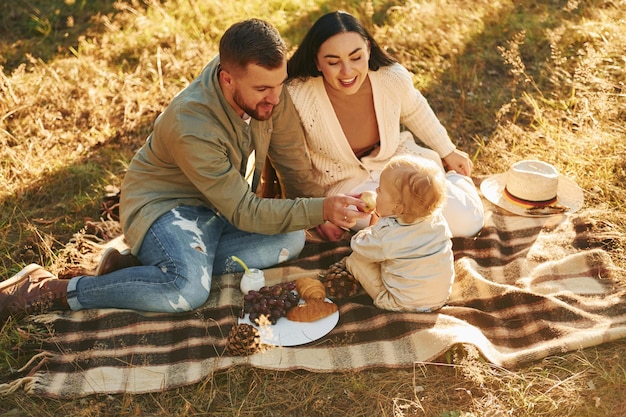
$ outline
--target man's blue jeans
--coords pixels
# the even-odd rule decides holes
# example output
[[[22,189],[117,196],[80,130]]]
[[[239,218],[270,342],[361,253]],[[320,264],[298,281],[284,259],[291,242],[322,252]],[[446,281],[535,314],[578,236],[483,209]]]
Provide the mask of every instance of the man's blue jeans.
[[[179,206],[159,218],[151,227],[145,237],[138,256],[143,265],[119,270],[103,276],[83,276],[72,278],[68,286],[68,303],[72,310],[95,308],[123,308],[159,312],[180,312],[193,310],[206,302],[210,292],[212,274],[243,271],[240,265],[232,261],[231,256],[235,255],[244,261],[248,267],[263,269],[297,257],[304,247],[306,232],[302,230],[284,234],[266,235],[245,232],[236,228],[225,219],[204,206]]]

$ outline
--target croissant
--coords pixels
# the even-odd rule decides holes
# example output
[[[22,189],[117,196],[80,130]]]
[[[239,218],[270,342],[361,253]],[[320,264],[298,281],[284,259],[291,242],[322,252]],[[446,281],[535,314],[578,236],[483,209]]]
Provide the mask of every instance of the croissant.
[[[303,277],[295,280],[295,284],[297,292],[299,293],[301,298],[307,301],[310,300],[324,300],[326,297],[326,288],[322,282],[313,278]]]
[[[336,304],[330,302],[326,302],[322,300],[310,300],[305,303],[292,308],[288,311],[286,316],[288,320],[299,322],[311,322],[319,320],[332,314],[338,310],[338,308]]]

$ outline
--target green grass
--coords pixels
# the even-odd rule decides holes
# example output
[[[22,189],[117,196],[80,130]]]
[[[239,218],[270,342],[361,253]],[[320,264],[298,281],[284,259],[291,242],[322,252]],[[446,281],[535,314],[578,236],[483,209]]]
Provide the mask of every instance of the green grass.
[[[521,158],[540,158],[552,163],[584,187],[586,203],[606,229],[614,231],[616,238],[607,248],[617,266],[625,267],[626,135],[626,6],[623,0],[578,0],[505,2],[481,0],[415,0],[401,1],[297,0],[232,2],[187,0],[32,0],[0,3],[0,245],[0,272],[7,277],[29,262],[39,262],[58,272],[72,263],[72,242],[90,220],[97,219],[105,186],[121,184],[126,165],[150,132],[153,121],[177,92],[189,83],[215,53],[221,33],[234,22],[251,16],[265,18],[277,26],[291,48],[296,46],[310,25],[325,12],[344,8],[361,18],[383,46],[415,74],[414,83],[423,92],[459,147],[473,156],[477,175],[501,172]],[[0,400],[0,415],[27,416],[170,416],[336,416],[610,416],[626,414],[626,357],[622,341],[553,357],[510,371],[486,365],[471,349],[452,349],[436,364],[416,364],[413,369],[335,373],[279,372],[240,367],[217,373],[201,383],[164,393],[140,395],[98,395],[72,401],[46,400],[17,393]],[[36,353],[43,328],[13,321],[4,323],[0,333],[0,383],[5,382]]]

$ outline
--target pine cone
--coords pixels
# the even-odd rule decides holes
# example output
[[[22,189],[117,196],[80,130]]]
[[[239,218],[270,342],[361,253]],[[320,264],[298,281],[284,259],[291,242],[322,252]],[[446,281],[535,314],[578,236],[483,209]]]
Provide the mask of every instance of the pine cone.
[[[329,297],[338,300],[351,297],[357,294],[361,288],[361,286],[351,273],[346,268],[344,257],[342,260],[331,265],[324,275],[324,281]]]
[[[245,356],[253,354],[260,350],[261,344],[259,331],[254,326],[244,323],[239,324],[235,324],[231,329],[229,333],[226,351],[230,356]]]

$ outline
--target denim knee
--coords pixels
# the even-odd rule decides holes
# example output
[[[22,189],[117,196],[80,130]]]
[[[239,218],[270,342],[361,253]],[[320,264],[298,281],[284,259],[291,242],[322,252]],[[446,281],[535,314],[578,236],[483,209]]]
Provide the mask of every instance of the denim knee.
[[[186,284],[181,289],[180,294],[189,306],[190,310],[196,309],[206,303],[210,294],[212,278],[212,273],[211,269],[202,268],[202,271],[186,278]]]
[[[279,259],[279,263],[287,260],[291,260],[297,258],[302,251],[305,245],[306,241],[306,233],[303,229],[285,234],[284,248],[288,251],[288,255],[286,259]]]

